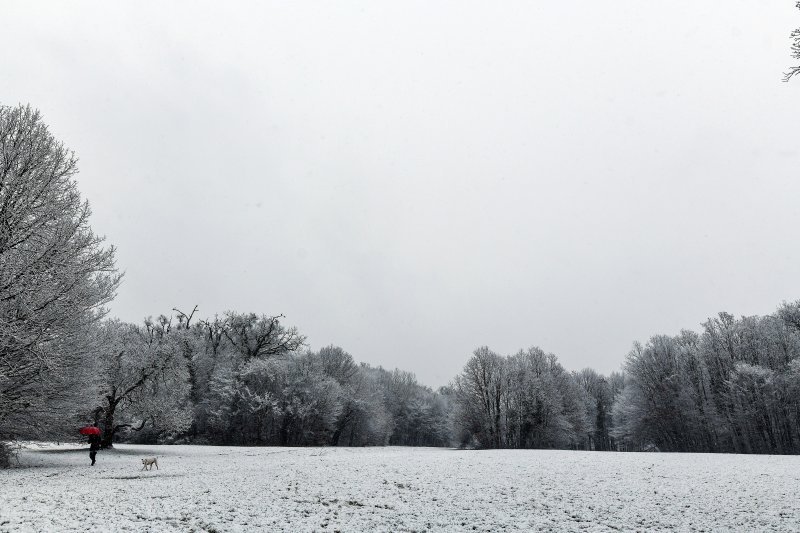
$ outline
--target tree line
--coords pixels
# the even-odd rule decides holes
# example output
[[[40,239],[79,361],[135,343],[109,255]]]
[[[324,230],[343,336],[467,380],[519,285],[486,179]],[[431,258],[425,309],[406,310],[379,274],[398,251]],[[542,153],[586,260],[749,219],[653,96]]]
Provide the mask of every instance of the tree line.
[[[0,465],[8,460],[8,442],[21,439],[61,439],[74,434],[76,426],[95,422],[102,430],[105,447],[120,439],[138,442],[305,446],[310,445],[351,446],[378,445],[458,446],[482,448],[557,448],[591,450],[649,450],[756,453],[800,453],[800,302],[782,304],[773,315],[736,318],[724,312],[704,323],[702,331],[653,336],[646,344],[635,344],[620,372],[604,376],[591,369],[568,372],[553,355],[534,347],[504,356],[486,347],[477,348],[448,386],[434,390],[419,383],[411,372],[370,367],[335,345],[311,350],[301,332],[285,324],[283,315],[230,312],[200,319],[196,307],[130,324],[108,317],[107,308],[123,279],[115,264],[115,250],[90,230],[88,203],[81,198],[75,182],[76,157],[52,136],[39,113],[28,106],[0,106]]]
[[[81,413],[103,429],[103,444],[109,447],[118,433],[137,442],[176,442],[242,445],[340,445],[355,446],[388,444],[436,446],[447,445],[447,401],[439,394],[419,384],[413,374],[397,370],[391,371],[357,363],[350,354],[335,345],[312,351],[305,348],[305,338],[294,328],[287,328],[279,320],[283,317],[229,312],[207,320],[191,321],[197,309],[188,314],[178,311],[177,318],[146,319],[141,326],[106,320],[101,326],[101,337],[94,360],[97,364],[97,394],[92,411]]]
[[[564,448],[602,450],[800,454],[800,302],[782,304],[774,315],[736,318],[724,312],[706,322],[701,333],[685,330],[676,336],[654,335],[645,345],[635,343],[620,373],[603,376],[590,369],[569,373],[558,364],[556,357],[533,348],[505,358],[485,348],[477,349],[454,383],[455,404],[454,427],[458,442],[493,448]]]

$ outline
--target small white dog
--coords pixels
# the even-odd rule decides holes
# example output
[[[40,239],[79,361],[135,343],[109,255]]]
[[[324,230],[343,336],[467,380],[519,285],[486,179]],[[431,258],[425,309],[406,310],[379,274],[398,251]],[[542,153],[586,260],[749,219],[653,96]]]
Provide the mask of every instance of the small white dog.
[[[157,458],[153,457],[154,458],[145,458],[141,459],[143,466],[142,470],[151,470],[154,464],[158,471],[158,465]]]

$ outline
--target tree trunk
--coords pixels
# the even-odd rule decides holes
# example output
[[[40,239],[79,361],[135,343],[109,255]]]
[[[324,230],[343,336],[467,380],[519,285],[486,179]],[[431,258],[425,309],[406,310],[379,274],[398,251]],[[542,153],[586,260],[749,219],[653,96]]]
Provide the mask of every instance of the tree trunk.
[[[101,439],[101,448],[105,449],[109,448],[113,448],[113,437],[116,430],[114,423],[115,410],[120,399],[107,398],[108,404],[104,409],[103,424],[103,431]]]

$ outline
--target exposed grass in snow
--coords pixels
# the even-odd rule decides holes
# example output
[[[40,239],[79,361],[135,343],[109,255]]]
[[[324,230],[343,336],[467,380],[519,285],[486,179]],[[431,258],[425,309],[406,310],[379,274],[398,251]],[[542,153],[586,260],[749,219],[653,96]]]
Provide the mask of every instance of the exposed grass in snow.
[[[100,451],[96,467],[89,466],[88,450],[67,445],[28,448],[21,452],[19,466],[0,472],[0,531],[323,531],[578,531],[673,531],[797,531],[800,526],[800,457],[681,454],[631,454],[555,451],[462,451],[420,448],[255,448],[119,445],[114,451]],[[160,470],[142,471],[141,457],[158,456]]]

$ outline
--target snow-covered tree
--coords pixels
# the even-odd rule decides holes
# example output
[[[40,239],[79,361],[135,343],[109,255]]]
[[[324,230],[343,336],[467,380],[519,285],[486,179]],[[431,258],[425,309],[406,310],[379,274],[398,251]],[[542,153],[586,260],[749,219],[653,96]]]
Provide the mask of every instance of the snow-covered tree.
[[[459,414],[458,420],[464,434],[469,435],[477,441],[481,447],[492,448],[502,448],[507,443],[503,425],[503,408],[508,390],[504,387],[505,359],[485,346],[475,350],[472,357],[468,361],[463,371],[455,380],[455,389]]]
[[[385,410],[389,416],[391,430],[387,440],[389,445],[435,446],[449,445],[451,439],[449,404],[440,393],[420,384],[413,373],[395,369],[392,373],[380,368],[374,370],[377,383],[382,390]]]
[[[617,396],[612,412],[614,426],[611,433],[625,449],[640,449],[654,446],[660,450],[754,453],[797,453],[800,449],[800,422],[796,415],[800,408],[795,373],[800,355],[799,304],[783,304],[775,316],[735,318],[726,312],[706,321],[702,335],[686,331],[675,337],[655,336],[644,346],[636,345],[626,361],[624,390]]]
[[[794,59],[800,60],[800,27],[791,32],[792,43],[791,48],[791,54]],[[791,69],[785,74],[784,81],[789,81],[793,77],[800,74],[800,65],[789,68]],[[800,2],[796,2],[797,9],[800,9]]]
[[[302,347],[306,339],[294,327],[286,328],[280,322],[282,315],[274,316],[258,315],[254,313],[244,314],[230,312],[226,314],[222,331],[229,341],[240,353],[245,362],[255,358],[266,358],[286,355]]]
[[[194,418],[188,437],[203,442],[243,444],[278,444],[280,440],[279,424],[282,419],[278,408],[295,362],[304,344],[304,338],[294,327],[285,327],[280,321],[282,315],[274,316],[229,312],[211,319],[197,321],[193,327],[187,327],[191,315],[179,312],[180,325],[184,325],[188,336],[184,343],[184,357],[189,371]]]
[[[57,435],[76,422],[70,415],[92,390],[86,386],[86,357],[94,326],[104,314],[103,306],[113,298],[121,277],[115,267],[113,247],[104,247],[103,238],[94,234],[89,225],[89,204],[82,200],[76,185],[77,161],[74,155],[50,133],[39,113],[28,106],[0,107],[0,440],[19,437],[38,438]]]
[[[182,354],[182,331],[173,331],[170,320],[163,316],[155,321],[147,319],[142,327],[115,321],[109,321],[103,325],[101,352],[97,358],[100,404],[95,412],[103,430],[103,446],[112,446],[114,437],[121,429],[142,430],[147,424],[158,433],[179,434],[187,430],[191,422],[191,410],[188,402],[189,388],[187,366]]]
[[[586,368],[576,373],[575,378],[577,382],[584,390],[588,396],[590,402],[587,406],[586,412],[590,425],[590,430],[587,435],[589,440],[587,448],[591,450],[614,450],[614,441],[609,432],[613,424],[612,409],[615,393],[611,380],[590,368]]]
[[[340,412],[334,424],[330,442],[334,446],[346,442],[351,446],[357,443],[367,443],[361,440],[361,430],[366,429],[365,419],[378,413],[371,413],[371,404],[382,407],[382,402],[380,398],[371,393],[366,374],[355,362],[352,356],[340,347],[331,345],[323,348],[317,354],[323,373],[336,381],[339,387],[339,402],[341,407]]]
[[[454,380],[453,397],[456,405],[455,428],[460,443],[495,448],[585,448],[589,446],[588,435],[592,426],[590,414],[594,408],[590,396],[573,374],[568,373],[558,362],[555,356],[533,347],[508,357],[503,357],[484,347],[476,350],[460,375]]]

